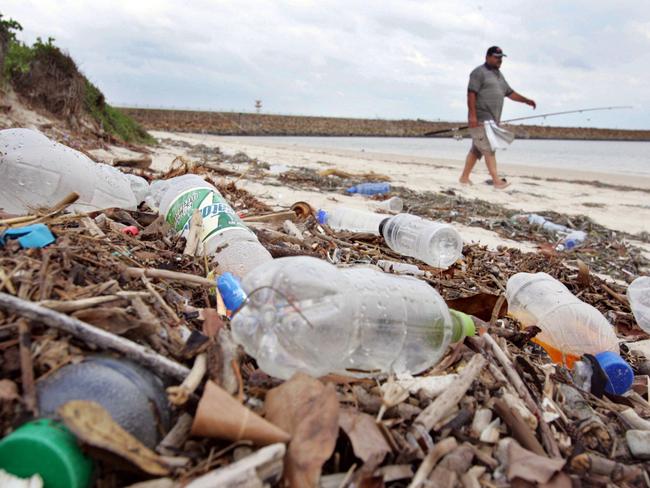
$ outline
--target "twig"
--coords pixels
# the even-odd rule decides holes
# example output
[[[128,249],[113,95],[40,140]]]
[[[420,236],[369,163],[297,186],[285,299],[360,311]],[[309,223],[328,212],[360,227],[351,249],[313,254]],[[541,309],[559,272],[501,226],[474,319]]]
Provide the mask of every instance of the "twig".
[[[200,236],[203,228],[203,220],[200,212],[197,208],[193,213],[190,220],[190,226],[183,254],[192,256],[196,256],[199,252],[201,244]]]
[[[174,406],[181,406],[185,404],[189,398],[189,397],[199,386],[207,370],[207,361],[205,353],[201,353],[196,358],[193,366],[188,375],[179,386],[171,386],[167,388],[168,399]]]
[[[429,452],[423,460],[408,487],[409,488],[419,488],[427,478],[439,460],[447,454],[458,447],[458,443],[454,437],[449,437],[436,444],[434,448]]]
[[[460,373],[457,380],[451,385],[445,394],[439,396],[426,408],[421,412],[415,420],[413,427],[418,427],[427,432],[437,423],[447,415],[458,403],[463,397],[484,366],[486,362],[485,358],[480,354],[475,354],[467,365]],[[417,438],[419,434],[416,429],[413,433]]]
[[[227,488],[265,486],[275,485],[281,478],[283,470],[283,460],[286,450],[285,444],[279,443],[267,446],[244,458],[234,463],[216,470],[198,478],[187,484],[185,488],[209,488],[216,487]]]
[[[503,399],[498,399],[494,401],[494,410],[508,426],[512,432],[514,438],[525,448],[537,454],[544,456],[546,455],[544,449],[537,439],[532,429],[521,416],[517,410],[509,407]],[[517,398],[513,396],[512,399]]]
[[[138,277],[145,276],[151,278],[167,279],[173,281],[178,281],[186,283],[209,287],[215,287],[215,282],[206,278],[186,273],[170,271],[166,270],[149,268],[144,268],[128,267],[125,271],[126,276],[131,277]]]
[[[35,303],[12,296],[5,293],[0,293],[0,308],[8,310],[30,320],[45,323],[49,326],[65,331],[87,342],[104,349],[113,349],[123,354],[127,357],[153,370],[182,381],[189,374],[189,369],[138,344],[77,319],[41,306]]]
[[[151,295],[146,292],[119,292],[118,294],[94,297],[82,299],[65,301],[63,300],[45,300],[38,302],[39,305],[60,312],[68,313],[92,307],[117,300],[123,299],[127,300],[136,297],[147,297]]]
[[[633,481],[639,479],[643,474],[643,469],[639,466],[627,465],[608,459],[604,458],[593,453],[583,453],[574,457],[571,461],[571,468],[579,472],[608,476],[613,482],[628,481]]]
[[[28,410],[36,416],[38,415],[36,390],[34,380],[33,363],[31,349],[31,338],[30,327],[28,323],[25,319],[19,319],[18,323],[19,339],[20,360],[22,376],[21,375],[24,400],[25,404]]]
[[[141,276],[141,279],[147,288],[160,304],[173,321],[177,324],[181,324],[181,321],[174,310],[170,307],[150,282],[145,276]]]
[[[292,210],[287,211],[281,211],[263,215],[245,217],[241,220],[247,223],[250,222],[283,222],[287,220],[287,219],[292,221],[297,220],[297,214]]]
[[[494,340],[489,333],[485,333],[482,337],[491,350],[494,356],[503,368],[512,385],[534,415],[540,420],[539,426],[543,444],[547,452],[553,457],[560,457],[560,451],[549,427],[543,419],[543,414],[509,359],[504,352]]]
[[[177,450],[179,450],[188,438],[189,438],[193,421],[193,417],[187,413],[183,413],[174,426],[155,449],[158,453],[166,455],[175,454]]]

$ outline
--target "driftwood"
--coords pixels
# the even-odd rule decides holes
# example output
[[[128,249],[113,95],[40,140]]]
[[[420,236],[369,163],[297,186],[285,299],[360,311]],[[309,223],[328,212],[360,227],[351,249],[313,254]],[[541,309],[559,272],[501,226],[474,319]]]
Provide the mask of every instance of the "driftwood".
[[[202,353],[197,356],[193,366],[188,375],[179,386],[171,386],[167,388],[169,402],[176,406],[180,406],[186,403],[190,396],[198,387],[202,381],[207,369],[206,353]]]
[[[18,298],[4,293],[0,293],[0,307],[27,319],[40,322],[64,331],[89,343],[104,349],[113,349],[138,362],[163,374],[182,380],[188,375],[189,369],[136,343],[122,337],[110,333],[74,318],[46,308],[29,301]]]
[[[424,410],[419,414],[414,423],[415,430],[411,433],[417,437],[420,437],[419,429],[427,433],[438,422],[444,418],[458,403],[463,397],[473,382],[478,376],[486,361],[484,357],[479,354],[475,354],[467,365],[460,374],[456,382],[451,385],[445,394],[438,397]]]
[[[20,359],[22,375],[22,381],[24,398],[26,406],[35,416],[38,415],[37,406],[37,397],[35,385],[31,347],[32,342],[31,340],[30,327],[27,321],[23,319],[19,319],[18,324],[20,351]]]
[[[286,449],[285,444],[277,443],[263,448],[248,456],[228,466],[218,469],[190,482],[184,488],[211,488],[215,487],[226,488],[262,488],[273,485],[281,479],[283,471],[283,462]]]
[[[174,281],[182,282],[191,285],[197,285],[209,287],[215,287],[215,282],[201,276],[198,276],[185,273],[158,269],[129,267],[124,270],[127,277],[140,277],[144,276],[150,278],[164,279]]]
[[[524,401],[529,409],[539,418],[543,418],[541,410],[526,387],[523,381],[515,369],[510,360],[490,335],[487,333],[482,336],[486,344],[487,344],[497,360],[504,369],[508,378],[517,392]],[[542,421],[539,426],[543,444],[549,455],[553,457],[560,457],[560,453],[559,448],[548,425]]]

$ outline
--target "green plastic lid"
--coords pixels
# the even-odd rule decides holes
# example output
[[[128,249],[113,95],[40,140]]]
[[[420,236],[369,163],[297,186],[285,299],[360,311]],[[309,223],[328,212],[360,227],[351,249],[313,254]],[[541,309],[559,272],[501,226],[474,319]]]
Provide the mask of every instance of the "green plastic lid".
[[[49,419],[39,419],[25,424],[4,438],[0,442],[0,468],[18,477],[26,478],[38,473],[43,479],[45,488],[84,488],[89,486],[93,468],[93,462],[81,452],[74,435],[62,424]]]
[[[454,322],[459,326],[454,328],[452,335],[452,342],[457,342],[468,336],[476,336],[476,330],[474,322],[470,316],[462,312],[457,311],[452,309],[449,309],[451,315]]]

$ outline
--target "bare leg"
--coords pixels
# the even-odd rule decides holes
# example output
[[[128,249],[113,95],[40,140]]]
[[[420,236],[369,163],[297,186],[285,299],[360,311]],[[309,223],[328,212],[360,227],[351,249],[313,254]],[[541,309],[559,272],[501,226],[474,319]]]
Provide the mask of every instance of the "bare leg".
[[[465,166],[461,175],[458,181],[463,184],[473,184],[469,178],[469,177],[478,159],[474,152],[470,150],[466,158]]]
[[[487,168],[492,178],[493,183],[494,187],[498,189],[502,189],[510,185],[498,177],[497,168],[497,164],[495,155],[486,154],[484,155]]]

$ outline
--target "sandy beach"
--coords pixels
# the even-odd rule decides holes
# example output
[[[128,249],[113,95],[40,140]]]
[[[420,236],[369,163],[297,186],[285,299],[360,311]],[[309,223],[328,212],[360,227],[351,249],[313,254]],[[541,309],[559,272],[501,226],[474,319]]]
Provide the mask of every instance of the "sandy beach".
[[[421,157],[308,147],[242,138],[183,133],[153,132],[153,136],[161,140],[170,139],[220,148],[226,155],[241,152],[271,165],[283,165],[291,169],[301,167],[319,170],[333,168],[353,173],[374,172],[389,176],[393,185],[403,186],[416,191],[449,191],[468,199],[478,199],[526,212],[554,211],[569,215],[587,215],[597,223],[611,229],[635,234],[650,231],[650,205],[646,204],[650,190],[650,178],[646,177],[539,168],[502,164],[499,169],[512,185],[505,190],[497,190],[483,182],[490,178],[484,164],[479,162],[472,176],[475,185],[470,186],[462,185],[457,181],[464,161]],[[358,208],[368,208],[368,200],[358,197],[272,186],[244,177],[237,183],[273,207],[286,207],[299,200],[306,200],[315,207],[342,205]],[[493,248],[499,245],[505,245],[527,251],[537,250],[537,244],[504,239],[485,228],[458,226],[466,242],[477,242]],[[174,158],[187,152],[182,148],[163,143],[153,154],[153,168],[165,170]],[[640,247],[650,256],[650,245],[635,241],[630,242]]]

